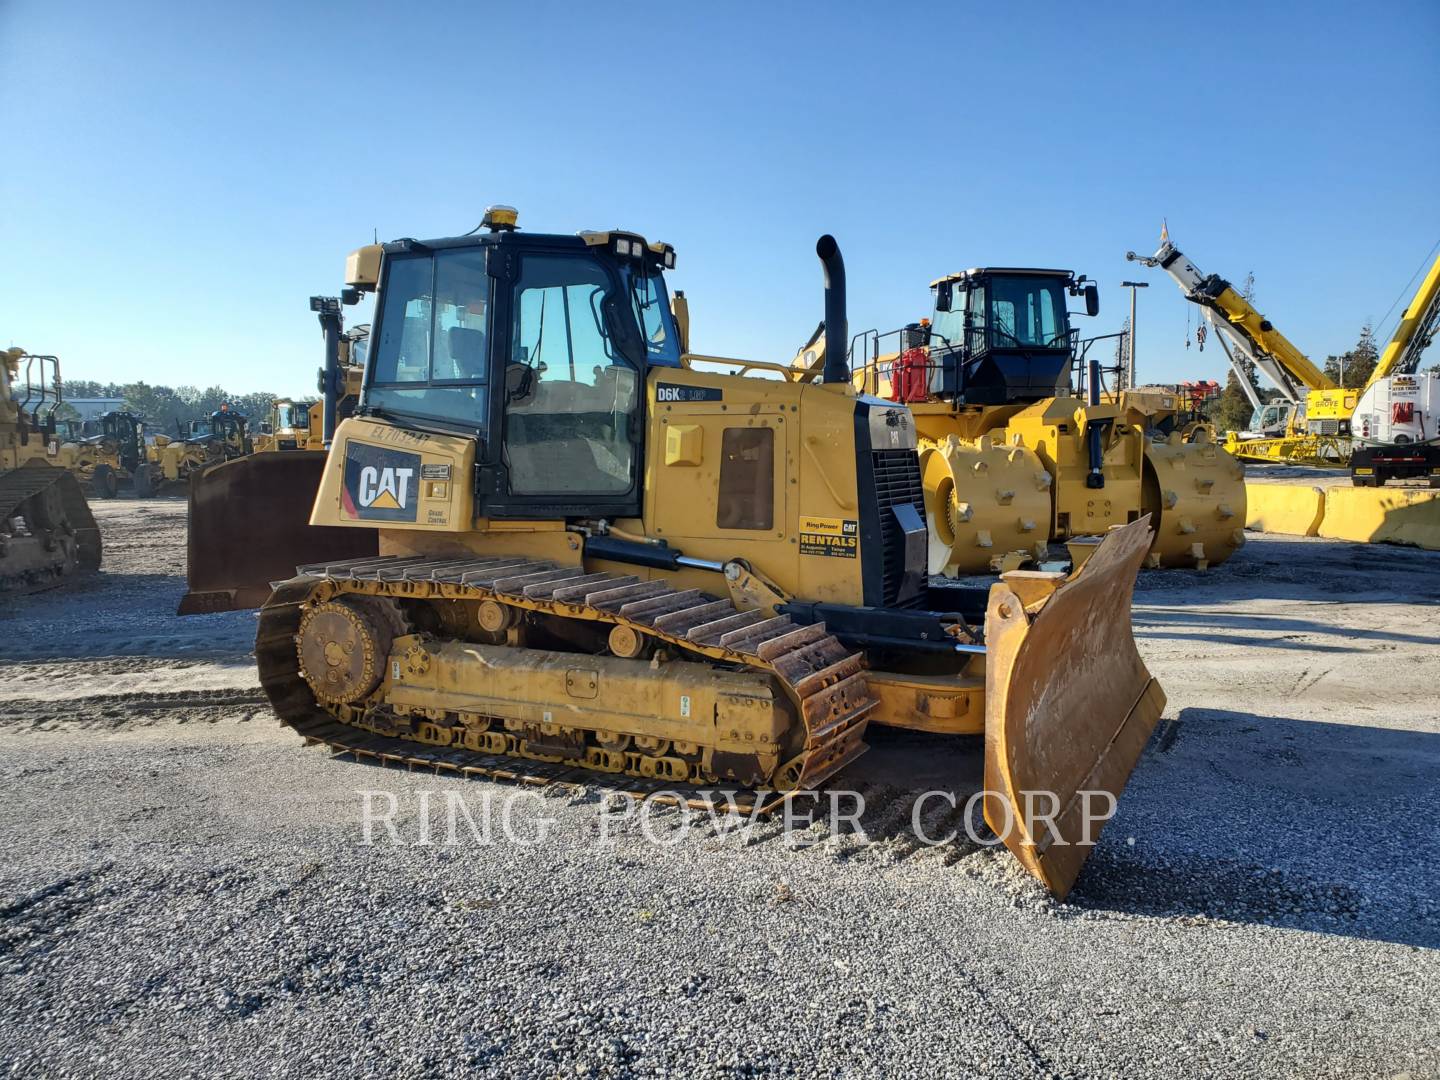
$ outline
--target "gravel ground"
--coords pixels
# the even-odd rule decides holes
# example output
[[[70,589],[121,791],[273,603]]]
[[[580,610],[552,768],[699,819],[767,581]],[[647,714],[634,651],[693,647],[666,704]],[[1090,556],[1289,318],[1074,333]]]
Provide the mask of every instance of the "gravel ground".
[[[788,838],[772,823],[735,837],[662,813],[649,822],[660,847],[602,791],[526,793],[513,802],[514,842],[417,844],[422,803],[458,799],[481,821],[517,789],[357,765],[306,749],[270,719],[252,672],[250,614],[173,618],[182,584],[184,505],[163,500],[100,504],[107,573],[88,586],[2,602],[0,641],[0,1062],[16,1075],[479,1075],[1440,1076],[1434,1005],[1440,994],[1440,704],[1440,554],[1260,536],[1221,569],[1142,574],[1135,618],[1141,648],[1170,697],[1165,717],[1069,903],[1051,902],[1004,853],[962,841],[928,848],[907,832],[913,792],[893,782],[898,762],[978,781],[979,742],[881,734],[851,780],[868,797],[863,836],[821,826]],[[360,789],[393,794],[399,843],[362,844]]]

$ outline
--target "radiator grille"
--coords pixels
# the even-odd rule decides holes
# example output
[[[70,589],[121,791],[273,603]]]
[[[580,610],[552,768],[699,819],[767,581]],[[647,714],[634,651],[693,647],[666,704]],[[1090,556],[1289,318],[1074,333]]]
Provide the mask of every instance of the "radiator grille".
[[[925,514],[922,484],[917,455],[914,450],[883,450],[872,452],[876,496],[883,551],[883,602],[886,607],[902,606],[913,607],[922,603],[919,596],[902,604],[897,600],[904,577],[904,536],[890,507],[911,503],[923,519]]]

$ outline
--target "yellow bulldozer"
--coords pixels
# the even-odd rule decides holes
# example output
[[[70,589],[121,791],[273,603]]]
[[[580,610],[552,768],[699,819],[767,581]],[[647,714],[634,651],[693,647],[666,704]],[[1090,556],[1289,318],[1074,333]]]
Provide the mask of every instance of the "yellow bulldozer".
[[[952,576],[983,573],[1019,554],[1043,562],[1049,544],[1102,533],[1113,526],[1148,518],[1153,529],[1146,566],[1204,568],[1222,563],[1244,543],[1245,497],[1242,466],[1202,428],[1174,429],[1177,404],[1136,391],[1106,392],[1098,362],[1086,359],[1087,345],[1071,322],[1067,299],[1083,298],[1088,316],[1099,313],[1097,286],[1065,269],[976,268],[932,282],[934,309],[931,319],[860,340],[866,359],[853,376],[859,389],[908,406],[915,418],[927,510],[930,572]]]
[[[292,573],[298,561],[292,554],[299,550],[316,559],[377,553],[374,535],[357,537],[354,531],[310,526],[310,494],[319,484],[327,457],[325,449],[337,423],[353,415],[359,402],[369,326],[344,329],[338,297],[312,297],[311,306],[319,315],[327,346],[327,366],[320,371],[321,400],[309,404],[302,422],[298,411],[287,417],[294,425],[294,447],[284,437],[259,445],[255,454],[228,457],[190,472],[188,489],[187,588],[177,612],[186,615],[258,607],[270,593],[269,583]],[[234,548],[234,536],[252,532],[259,524],[266,540],[235,553],[239,563],[216,560],[211,553]],[[252,515],[255,505],[264,505],[262,517]],[[286,498],[273,498],[275,492],[288,493]]]
[[[623,230],[557,235],[518,232],[513,209],[490,208],[483,234],[366,246],[353,254],[326,330],[327,370],[337,369],[340,302],[377,292],[365,383],[356,415],[330,428],[329,452],[310,489],[284,491],[293,453],[248,458],[246,488],[231,487],[230,509],[258,521],[299,502],[313,524],[288,553],[235,531],[192,553],[192,570],[214,586],[228,573],[232,600],[287,557],[292,565],[262,603],[256,645],[260,679],[280,719],[310,741],[359,757],[536,781],[598,774],[631,794],[671,788],[678,799],[719,786],[759,809],[824,783],[861,757],[870,724],[985,737],[985,819],[1028,869],[1060,896],[1070,888],[1091,848],[1082,839],[1090,797],[1119,794],[1163,707],[1164,696],[1137,653],[1130,625],[1131,589],[1152,539],[1145,518],[1107,531],[1079,571],[1013,571],[985,588],[930,584],[916,414],[856,389],[842,353],[805,381],[781,364],[732,362],[768,377],[704,371],[666,289],[675,249]],[[826,235],[816,247],[825,271],[825,326],[847,341],[844,267],[837,244]],[[350,555],[311,557],[319,535],[350,540]]]
[[[266,429],[253,437],[254,451],[260,453],[278,451],[289,452],[323,448],[318,422],[311,424],[318,419],[321,402],[283,398],[273,401]]]
[[[53,464],[59,453],[55,409],[62,399],[58,359],[52,356],[31,355],[19,348],[0,353],[0,591],[31,591],[53,587],[69,579],[99,570],[102,538],[79,481],[71,473]]]

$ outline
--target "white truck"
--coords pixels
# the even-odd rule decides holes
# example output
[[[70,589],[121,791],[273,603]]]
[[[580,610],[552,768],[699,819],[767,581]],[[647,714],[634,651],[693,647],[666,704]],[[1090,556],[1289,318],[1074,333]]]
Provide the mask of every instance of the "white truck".
[[[1352,436],[1355,445],[1351,460],[1352,482],[1357,486],[1379,486],[1393,478],[1428,478],[1431,487],[1440,487],[1440,372],[1429,371],[1394,375],[1373,382],[1359,398],[1352,419]]]

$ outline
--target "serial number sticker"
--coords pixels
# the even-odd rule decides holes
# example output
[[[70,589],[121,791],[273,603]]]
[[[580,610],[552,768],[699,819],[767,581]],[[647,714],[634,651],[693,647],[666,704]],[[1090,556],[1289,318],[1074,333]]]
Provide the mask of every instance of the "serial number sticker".
[[[427,480],[448,480],[451,476],[451,465],[447,463],[443,464],[433,464],[422,464],[421,471],[421,478]]]
[[[858,521],[854,519],[823,517],[800,516],[798,543],[800,554],[856,559],[858,551]]]

